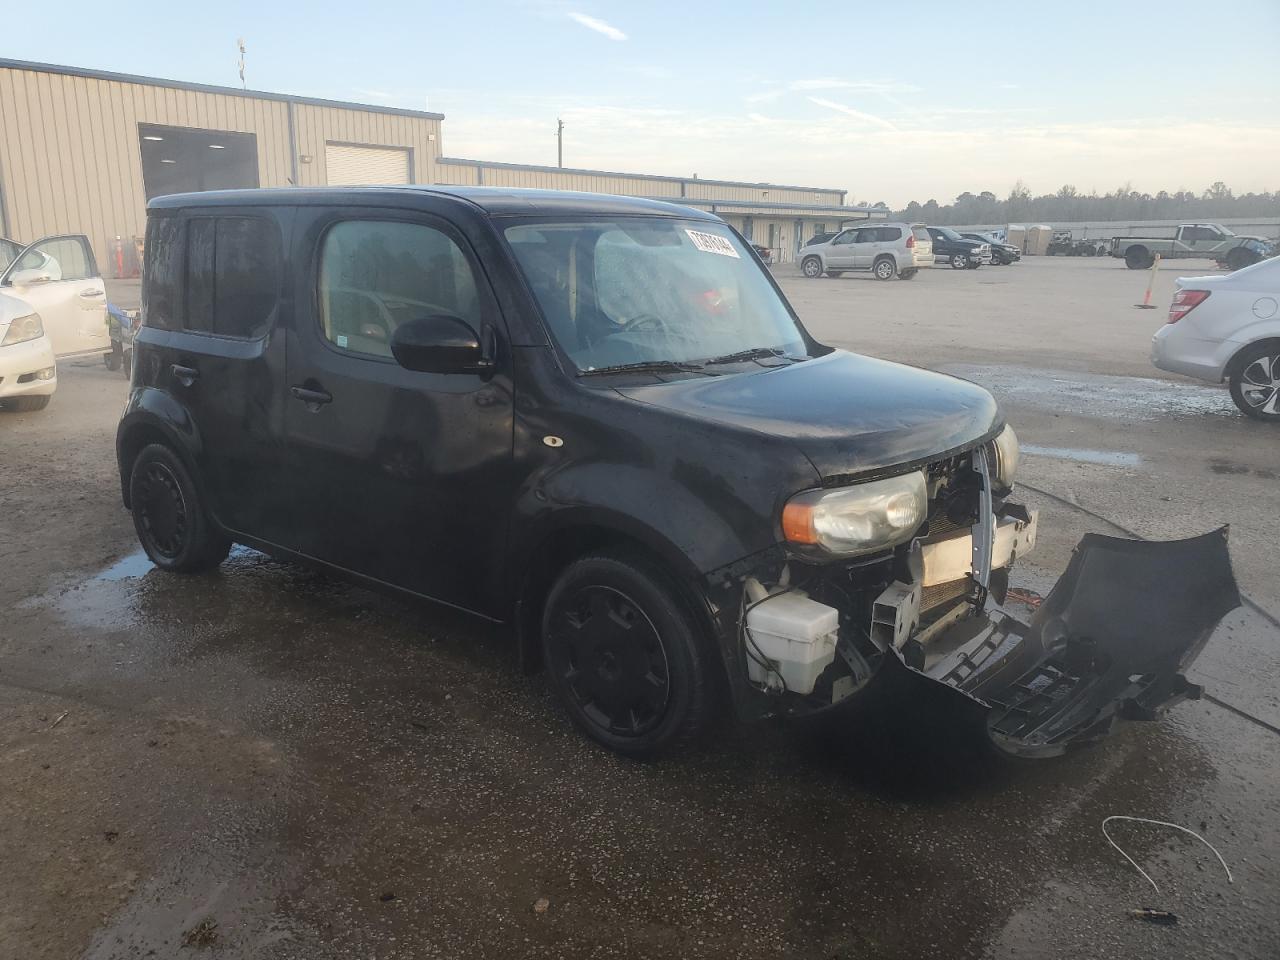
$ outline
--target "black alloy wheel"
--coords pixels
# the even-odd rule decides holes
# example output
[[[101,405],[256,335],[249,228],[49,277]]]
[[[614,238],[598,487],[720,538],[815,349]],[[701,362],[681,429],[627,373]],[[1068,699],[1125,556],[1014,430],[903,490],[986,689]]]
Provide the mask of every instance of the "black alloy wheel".
[[[547,597],[542,620],[543,655],[549,678],[574,723],[596,741],[617,752],[638,757],[654,755],[698,734],[709,712],[710,686],[700,631],[670,579],[644,559],[624,554],[599,554],[577,560],[561,574]]]
[[[228,555],[232,543],[209,520],[195,485],[185,465],[173,450],[161,443],[154,443],[142,448],[133,464],[129,483],[130,507],[138,539],[150,559],[162,569],[174,572],[196,572],[216,566]]]
[[[671,683],[665,649],[655,626],[631,597],[610,587],[590,584],[561,599],[552,622],[555,639],[555,668],[573,701],[591,723],[614,736],[638,737],[654,729],[665,714],[671,695]]]
[[[170,467],[162,461],[153,460],[144,464],[135,473],[132,488],[133,512],[145,538],[144,544],[166,559],[177,559],[188,539],[189,511],[180,486]]]

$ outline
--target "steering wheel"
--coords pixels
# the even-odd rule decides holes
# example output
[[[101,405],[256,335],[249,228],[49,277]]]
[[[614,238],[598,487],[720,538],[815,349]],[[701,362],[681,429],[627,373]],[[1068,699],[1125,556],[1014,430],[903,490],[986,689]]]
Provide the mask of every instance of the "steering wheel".
[[[651,328],[656,330],[667,331],[668,325],[664,319],[654,314],[644,313],[630,318],[620,325],[614,332],[619,333],[626,333],[642,331]]]

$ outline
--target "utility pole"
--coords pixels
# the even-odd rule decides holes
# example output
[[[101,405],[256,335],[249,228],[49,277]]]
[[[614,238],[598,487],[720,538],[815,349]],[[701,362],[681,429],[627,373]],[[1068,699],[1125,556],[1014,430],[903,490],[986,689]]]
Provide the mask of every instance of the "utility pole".
[[[563,134],[564,124],[563,120],[558,118],[557,125],[557,147],[558,159],[557,166],[563,169]]]

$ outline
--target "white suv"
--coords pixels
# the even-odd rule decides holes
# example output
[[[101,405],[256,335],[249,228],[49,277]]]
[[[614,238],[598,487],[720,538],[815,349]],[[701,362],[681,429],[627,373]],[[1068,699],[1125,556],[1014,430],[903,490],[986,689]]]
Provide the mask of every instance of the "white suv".
[[[910,279],[923,267],[933,266],[933,242],[924,224],[878,222],[847,228],[825,242],[804,247],[801,252],[801,270],[806,277],[816,278],[825,274],[834,278],[846,271],[869,270],[878,280]]]

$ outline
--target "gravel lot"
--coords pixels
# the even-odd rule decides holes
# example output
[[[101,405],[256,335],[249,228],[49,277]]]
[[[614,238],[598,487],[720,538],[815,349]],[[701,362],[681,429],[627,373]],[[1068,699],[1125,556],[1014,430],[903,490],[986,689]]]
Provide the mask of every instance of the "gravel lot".
[[[1102,746],[1060,761],[996,767],[957,722],[956,703],[905,679],[885,704],[815,726],[723,724],[702,747],[658,765],[622,761],[587,744],[568,728],[542,679],[517,676],[505,641],[442,613],[390,600],[245,551],[205,578],[164,577],[141,562],[119,495],[111,440],[126,381],[89,361],[60,365],[60,389],[46,412],[0,416],[0,812],[0,957],[422,958],[427,957],[1274,957],[1280,954],[1280,738],[1263,725],[1280,726],[1280,581],[1274,570],[1280,535],[1280,436],[1236,414],[1224,389],[1162,377],[1145,354],[1177,275],[1210,271],[1211,264],[1166,264],[1156,283],[1157,311],[1136,311],[1147,277],[1110,260],[1039,259],[975,271],[927,270],[911,282],[880,283],[859,275],[810,282],[780,266],[780,282],[818,337],[865,352],[955,373],[988,385],[1004,403],[1024,442],[1025,499],[1041,510],[1041,542],[1017,579],[1043,591],[1085,530],[1172,538],[1230,523],[1236,574],[1254,604],[1232,614],[1197,665],[1195,677],[1237,712],[1210,702],[1182,704],[1163,723],[1129,726]],[[1229,886],[1211,852],[1185,837],[1131,825],[1114,831],[1161,886],[1158,894],[1104,841],[1098,825],[1110,813],[1169,820],[1199,830],[1221,850],[1236,878]],[[1127,916],[1141,905],[1173,910],[1178,926],[1156,927]],[[121,284],[111,296],[126,303],[136,290]]]

